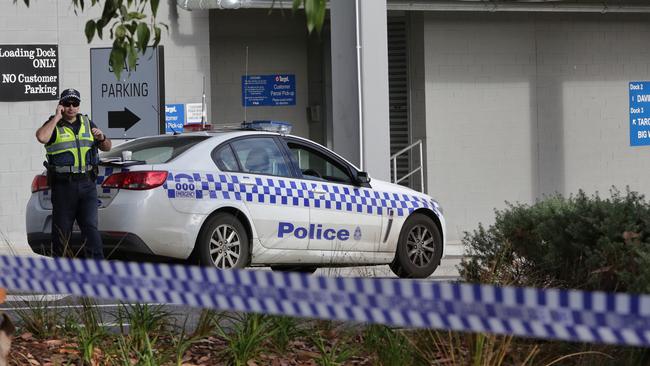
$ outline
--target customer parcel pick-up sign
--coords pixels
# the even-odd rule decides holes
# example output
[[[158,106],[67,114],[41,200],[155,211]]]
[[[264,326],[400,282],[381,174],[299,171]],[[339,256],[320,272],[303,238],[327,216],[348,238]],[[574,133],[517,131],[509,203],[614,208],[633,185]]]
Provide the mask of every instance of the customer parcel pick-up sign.
[[[111,48],[94,48],[90,50],[91,67],[92,119],[95,124],[111,138],[133,138],[158,134],[164,132],[165,124],[164,101],[163,50],[161,46],[154,49],[149,47],[144,55],[140,54],[136,66],[132,69],[125,65],[119,80],[115,76],[110,61]]]
[[[0,45],[0,102],[58,100],[59,96],[58,51],[58,45]]]

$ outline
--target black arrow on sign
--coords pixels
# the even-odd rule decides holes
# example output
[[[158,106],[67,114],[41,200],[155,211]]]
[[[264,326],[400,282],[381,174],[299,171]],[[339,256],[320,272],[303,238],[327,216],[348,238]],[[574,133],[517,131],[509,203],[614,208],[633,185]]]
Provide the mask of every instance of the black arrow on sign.
[[[108,128],[123,128],[126,132],[135,125],[141,119],[127,108],[124,108],[124,111],[108,111]]]

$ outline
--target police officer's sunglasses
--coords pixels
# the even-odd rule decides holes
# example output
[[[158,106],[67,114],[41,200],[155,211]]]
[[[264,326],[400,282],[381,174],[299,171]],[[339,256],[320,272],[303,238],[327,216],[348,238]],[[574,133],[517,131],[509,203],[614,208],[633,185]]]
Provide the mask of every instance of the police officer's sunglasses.
[[[58,104],[62,105],[64,107],[77,107],[80,105],[79,101],[73,100],[66,100],[68,101],[63,101]]]

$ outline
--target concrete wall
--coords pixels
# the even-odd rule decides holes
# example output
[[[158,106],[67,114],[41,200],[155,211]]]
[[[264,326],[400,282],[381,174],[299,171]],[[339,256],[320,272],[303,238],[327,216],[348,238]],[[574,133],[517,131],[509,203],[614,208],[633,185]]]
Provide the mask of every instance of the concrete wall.
[[[424,13],[424,57],[428,192],[441,200],[448,222],[449,240],[460,240],[463,231],[476,229],[478,222],[492,224],[493,208],[505,208],[505,201],[531,202],[538,198],[555,192],[571,194],[582,188],[588,192],[600,191],[605,196],[612,184],[622,189],[626,186],[647,194],[650,171],[644,168],[649,148],[629,147],[629,121],[628,82],[649,79],[648,59],[650,44],[644,41],[650,36],[650,18],[644,15],[590,14],[483,14]]]
[[[0,179],[0,252],[6,252],[10,243],[19,252],[29,251],[26,243],[25,222],[25,207],[30,195],[30,185],[34,176],[42,171],[44,156],[43,146],[37,142],[34,136],[35,131],[55,111],[56,101],[41,102],[0,102],[0,115],[4,117],[0,127]],[[74,87],[80,91],[82,96],[82,112],[90,114],[90,47],[109,47],[111,42],[97,40],[88,45],[84,33],[85,22],[89,19],[98,17],[100,9],[87,10],[78,16],[73,14],[70,1],[33,1],[28,9],[21,0],[15,5],[9,3],[4,5],[0,17],[0,44],[59,44],[59,62],[60,88]],[[162,1],[159,10],[159,21],[167,23],[170,28],[169,34],[163,30],[163,44],[165,48],[165,72],[167,102],[201,102],[201,92],[195,86],[200,84],[203,74],[209,78],[208,27],[208,12],[190,13],[176,8],[175,1]],[[209,83],[207,92],[209,97]]]
[[[289,10],[274,10],[270,15],[267,9],[247,9],[243,10],[210,10],[210,54],[212,62],[212,73],[211,86],[213,91],[211,120],[212,124],[238,123],[244,120],[244,109],[242,105],[241,77],[246,74],[246,47],[248,47],[248,75],[289,74],[296,74],[296,106],[248,107],[246,112],[247,120],[271,119],[287,121],[293,123],[293,134],[305,137],[309,137],[309,128],[307,120],[308,90],[307,48],[308,44],[304,14],[294,14]]]

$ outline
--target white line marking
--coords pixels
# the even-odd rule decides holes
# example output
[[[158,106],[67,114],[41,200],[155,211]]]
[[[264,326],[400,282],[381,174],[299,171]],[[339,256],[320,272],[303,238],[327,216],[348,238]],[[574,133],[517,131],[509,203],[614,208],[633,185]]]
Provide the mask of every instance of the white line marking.
[[[7,295],[5,302],[38,301],[55,301],[63,299],[71,295]]]
[[[57,306],[45,306],[49,309],[67,309],[84,308],[84,305],[61,305]],[[106,304],[90,305],[91,307],[102,308],[117,307],[121,305],[127,306],[140,305],[144,305],[140,303],[141,304]],[[0,310],[5,311],[31,310],[35,307],[24,307],[4,308],[0,307]],[[179,304],[150,303],[147,303],[147,305],[156,305],[154,306],[163,305],[175,306]]]

